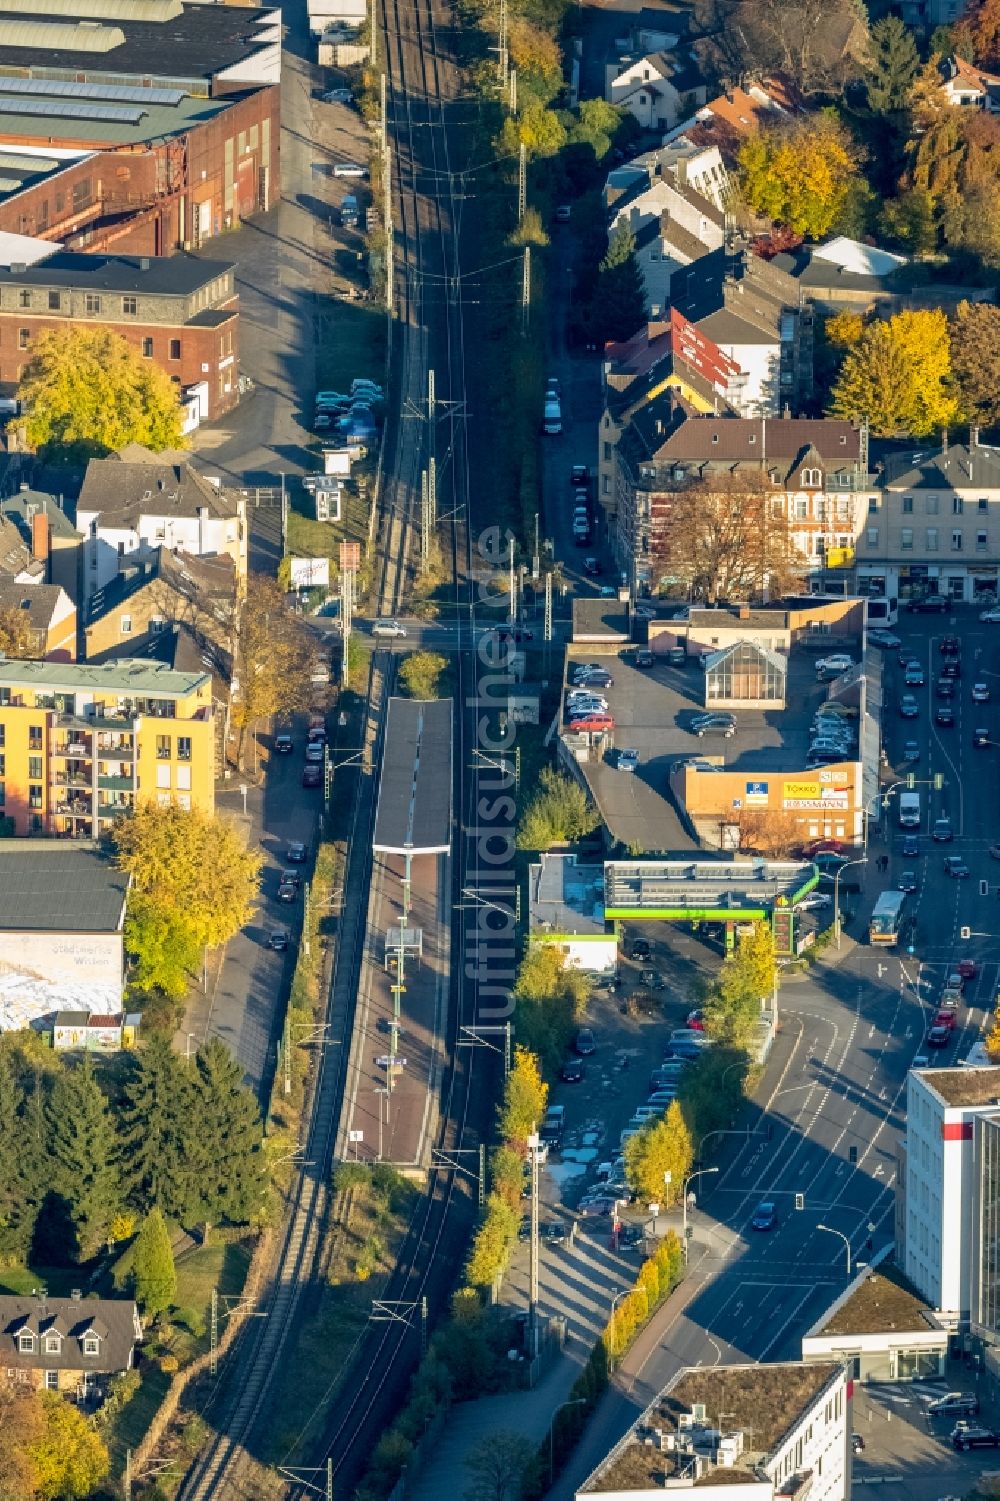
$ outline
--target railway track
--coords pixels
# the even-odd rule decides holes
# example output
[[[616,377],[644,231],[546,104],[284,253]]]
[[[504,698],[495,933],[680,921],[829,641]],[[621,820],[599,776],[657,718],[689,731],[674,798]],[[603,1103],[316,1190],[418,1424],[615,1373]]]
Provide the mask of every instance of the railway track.
[[[465,390],[461,301],[450,290],[459,286],[459,240],[436,25],[446,14],[440,0],[411,0],[405,12],[399,0],[380,0],[396,209],[395,300],[400,357],[401,410],[420,410],[430,368],[436,369],[439,396],[447,405],[451,515],[448,527],[456,606],[465,604],[474,619],[470,541],[461,511],[468,498],[468,469],[463,423],[454,417]],[[339,1041],[350,1035],[366,951],[366,922],[375,808],[375,778],[357,771],[344,905],[326,1019],[329,1045],[320,1054],[302,1167],[295,1178],[276,1274],[258,1319],[249,1320],[228,1359],[239,1374],[210,1412],[217,1436],[194,1463],[179,1491],[180,1501],[225,1501],[239,1476],[253,1429],[267,1408],[273,1376],[293,1335],[300,1298],[313,1273],[331,1206],[330,1177],[350,1050]],[[316,1463],[333,1458],[339,1494],[361,1475],[377,1431],[388,1421],[420,1356],[416,1311],[425,1297],[435,1313],[443,1305],[454,1279],[453,1248],[463,1246],[474,1215],[474,1196],[453,1172],[434,1172],[412,1218],[384,1298],[410,1307],[415,1317],[372,1326],[350,1371],[350,1394],[322,1431]],[[427,433],[403,416],[397,438],[391,491],[385,502],[378,610],[396,614],[411,577]],[[477,1050],[456,1048],[466,999],[461,933],[453,934],[452,997],[446,1042],[450,1061],[443,1082],[440,1145],[453,1149],[480,1140],[469,1128],[473,1075],[481,1072]],[[368,766],[380,765],[386,703],[393,683],[392,656],[377,652],[372,659],[365,738]],[[475,778],[467,776],[469,720],[462,710],[456,716],[456,806],[474,822]],[[452,864],[455,902],[462,888],[466,845],[461,838]],[[464,702],[467,663],[458,655],[459,703]],[[309,1488],[292,1485],[289,1494],[305,1498]]]

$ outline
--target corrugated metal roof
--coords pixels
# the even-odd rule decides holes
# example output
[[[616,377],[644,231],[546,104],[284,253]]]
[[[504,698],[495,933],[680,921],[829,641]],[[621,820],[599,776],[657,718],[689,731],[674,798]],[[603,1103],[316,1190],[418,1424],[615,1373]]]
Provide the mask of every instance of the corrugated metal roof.
[[[96,83],[50,81],[42,79],[0,76],[0,96],[24,95],[89,102],[106,101],[116,103],[128,103],[176,106],[187,96],[184,90],[152,87],[133,87]]]
[[[37,156],[13,152],[0,152],[0,170],[18,172],[26,176],[50,172],[61,166],[68,166],[69,162],[59,160],[53,157]]]
[[[83,18],[94,18],[141,21],[160,23],[175,19],[182,11],[181,0],[28,0],[23,9],[34,15],[63,16],[74,21]],[[11,9],[21,8],[9,4]]]
[[[148,112],[140,107],[109,106],[71,101],[59,101],[51,99],[31,99],[0,96],[0,111],[6,114],[62,119],[95,120],[124,124],[137,125]]]
[[[59,50],[99,54],[107,53],[125,44],[125,35],[120,27],[81,23],[34,21],[6,18],[0,20],[0,47],[37,49],[44,52]]]

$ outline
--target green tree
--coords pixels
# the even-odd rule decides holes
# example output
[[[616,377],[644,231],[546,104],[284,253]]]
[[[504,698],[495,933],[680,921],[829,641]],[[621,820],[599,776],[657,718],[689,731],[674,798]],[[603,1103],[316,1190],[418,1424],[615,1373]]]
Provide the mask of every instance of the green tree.
[[[143,1222],[131,1252],[131,1263],[136,1299],[146,1319],[151,1321],[172,1305],[176,1297],[177,1280],[171,1243],[163,1217],[158,1207],[153,1207]]]
[[[415,699],[434,699],[440,697],[442,682],[449,669],[448,659],[437,652],[423,650],[407,654],[399,668],[399,677],[401,685],[408,696]]]
[[[263,1208],[266,1185],[260,1113],[252,1091],[244,1084],[242,1068],[221,1041],[213,1037],[196,1055],[192,1078],[191,1109],[186,1133],[183,1169],[184,1223],[202,1223],[206,1230],[218,1222],[245,1223],[253,1220]]]
[[[740,183],[744,197],[753,208],[805,237],[815,239],[826,234],[842,212],[857,178],[861,152],[844,127],[830,113],[820,112],[775,129],[756,132],[739,148]]]
[[[934,200],[927,188],[912,188],[902,191],[899,196],[884,203],[880,217],[883,232],[917,255],[928,255],[936,248],[938,235]]]
[[[959,407],[952,390],[947,318],[941,310],[903,311],[887,321],[877,321],[868,327],[856,345],[848,352],[832,392],[831,411],[836,416],[855,421],[865,418],[873,435],[923,437],[958,420]]]
[[[262,720],[304,709],[312,705],[314,692],[312,682],[317,655],[314,642],[301,617],[292,611],[278,581],[265,574],[253,574],[248,581],[247,593],[240,610],[235,631],[233,721],[238,731],[237,762],[242,771],[248,730]]]
[[[558,947],[546,944],[531,944],[519,967],[514,987],[516,1032],[519,1041],[536,1054],[546,1069],[556,1070],[564,1056],[574,1028],[585,1007],[591,988],[588,979],[578,971],[568,969]]]
[[[152,361],[141,358],[121,335],[101,327],[74,325],[40,332],[19,384],[18,397],[26,414],[25,429],[29,444],[47,452],[68,450],[82,457],[106,454],[136,441],[155,451],[183,446],[182,417],[177,390],[165,372]]]
[[[6,658],[28,659],[42,655],[28,611],[15,607],[6,609],[0,609],[0,649]]]
[[[191,977],[201,964],[202,949],[183,914],[167,913],[151,898],[138,891],[129,895],[124,933],[125,945],[131,960],[128,984],[140,995],[158,991],[173,1001],[185,997]]]
[[[600,264],[596,292],[596,305],[601,341],[627,339],[647,320],[647,307],[645,286],[636,255],[635,236],[627,221],[622,218],[614,227],[609,235],[607,252]]]
[[[600,98],[581,100],[576,118],[568,131],[568,145],[585,146],[590,148],[597,163],[602,163],[610,151],[616,136],[622,125],[623,113],[620,108]]]
[[[538,777],[538,789],[524,811],[517,833],[517,848],[535,851],[548,849],[557,844],[574,842],[593,830],[600,823],[600,816],[583,788],[573,778],[546,766]]]
[[[566,142],[566,130],[558,114],[536,100],[531,100],[517,117],[508,116],[503,125],[498,142],[498,155],[516,157],[523,143],[528,159],[553,157],[562,149]]]
[[[472,1478],[465,1494],[469,1501],[520,1501],[524,1481],[535,1455],[533,1445],[522,1435],[512,1431],[500,1431],[486,1436],[480,1440],[465,1460],[465,1465]]]
[[[0,1258],[7,1260],[25,1255],[30,1237],[31,1219],[27,1218],[23,1179],[22,1132],[21,1112],[24,1105],[24,1096],[8,1055],[0,1053]]]
[[[882,116],[902,110],[906,104],[909,91],[920,65],[919,55],[911,32],[896,15],[888,15],[871,26],[867,78],[867,95],[869,108],[874,114]]]
[[[196,808],[184,810],[175,804],[163,806],[149,802],[141,805],[127,818],[118,821],[113,828],[118,864],[132,876],[128,908],[127,943],[142,958],[142,984],[147,988],[175,983],[177,955],[169,951],[169,941],[175,942],[187,968],[201,951],[224,943],[248,921],[253,912],[262,860],[260,852],[248,850],[243,832],[234,824]],[[159,955],[163,968],[156,968]]]
[[[499,1109],[501,1134],[505,1141],[524,1149],[529,1135],[540,1127],[545,1113],[548,1089],[541,1076],[537,1058],[525,1048],[519,1045],[515,1049],[513,1064],[506,1081],[503,1101]]]
[[[183,1174],[186,1132],[189,1128],[191,1098],[190,1068],[177,1056],[166,1038],[155,1037],[128,1058],[129,1071],[122,1087],[119,1122],[122,1143],[121,1158],[129,1202],[143,1214],[157,1207],[170,1217],[179,1215],[178,1186]]]
[[[65,1204],[76,1242],[65,1250],[77,1261],[89,1261],[106,1238],[108,1227],[121,1199],[115,1126],[102,1091],[95,1080],[89,1058],[82,1065],[65,1067],[56,1078],[47,1105],[52,1188]]]
[[[677,1202],[682,1192],[684,1179],[691,1169],[693,1155],[690,1134],[679,1104],[675,1099],[670,1105],[664,1118],[651,1123],[626,1142],[624,1155],[627,1180],[648,1201],[669,1205]]]
[[[0,1495],[7,1501],[35,1501],[38,1494],[36,1469],[30,1450],[41,1440],[45,1427],[40,1395],[23,1384],[7,1380],[0,1383]]]
[[[109,1470],[109,1455],[91,1420],[79,1409],[56,1392],[43,1391],[40,1396],[44,1429],[41,1437],[29,1445],[28,1453],[35,1469],[36,1495],[40,1501],[67,1501],[90,1496]]]
[[[951,360],[953,373],[960,395],[963,409],[970,420],[989,426],[1000,423],[1000,384],[997,380],[997,371],[1000,367],[1000,308],[992,303],[972,303],[964,301],[958,307],[950,329]]]
[[[706,1025],[711,1035],[734,1048],[747,1049],[752,1040],[760,1018],[762,1001],[769,1000],[773,992],[777,973],[773,937],[770,927],[764,923],[755,923],[751,934],[740,939],[737,947],[724,961],[706,1007]]]

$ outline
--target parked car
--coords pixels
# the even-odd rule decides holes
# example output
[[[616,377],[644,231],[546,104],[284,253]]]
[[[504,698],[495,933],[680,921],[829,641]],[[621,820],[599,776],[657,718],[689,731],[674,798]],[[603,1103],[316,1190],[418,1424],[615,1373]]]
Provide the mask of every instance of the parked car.
[[[928,1413],[932,1415],[976,1416],[979,1411],[979,1401],[975,1394],[956,1391],[951,1391],[929,1402],[927,1406]]]
[[[650,941],[642,936],[633,938],[631,945],[630,953],[631,959],[640,961],[649,959],[652,953]]]
[[[277,754],[287,754],[291,753],[294,747],[293,737],[290,731],[286,730],[280,730],[275,734],[274,743],[274,749]]]
[[[282,952],[288,949],[290,941],[290,934],[287,928],[282,927],[273,929],[269,932],[266,942],[267,949],[277,952]]]
[[[407,634],[406,628],[401,623],[394,619],[380,619],[375,621],[372,627],[373,636],[381,638],[405,638]]]
[[[309,742],[305,748],[305,760],[307,764],[315,764],[322,765],[324,758],[324,745],[320,742]]]
[[[796,911],[805,911],[827,907],[831,905],[832,899],[827,893],[810,892],[796,904]]]
[[[584,572],[591,577],[597,577],[601,575],[602,571],[601,562],[595,557],[589,556],[584,558]]]
[[[779,1221],[775,1204],[770,1201],[764,1201],[758,1207],[751,1220],[751,1228],[756,1231],[769,1231],[777,1228]]]
[[[852,657],[844,652],[818,659],[815,664],[816,675],[838,675],[846,671],[855,665]]]
[[[635,650],[633,657],[633,664],[636,668],[645,669],[652,668],[655,664],[655,658],[653,652],[643,649]]]
[[[635,772],[639,763],[639,751],[632,749],[622,749],[618,751],[616,763],[617,769],[624,772]]]
[[[609,732],[615,729],[615,719],[608,713],[592,712],[572,718],[568,727],[572,732]]]
[[[583,1081],[585,1072],[584,1065],[580,1059],[568,1059],[562,1067],[561,1076],[562,1082],[573,1083],[579,1083]]]
[[[1000,1448],[1000,1432],[978,1425],[958,1426],[951,1434],[951,1441],[955,1449],[960,1452],[983,1448]]]
[[[916,699],[913,695],[903,694],[899,701],[899,713],[901,717],[908,719],[918,718],[919,713],[919,706]]]
[[[876,627],[868,631],[867,636],[868,642],[882,649],[896,649],[900,644],[900,638],[887,630]]]
[[[852,1432],[851,1437],[851,1445],[853,1454],[860,1454],[864,1452],[865,1448],[865,1441],[863,1435],[856,1432]]]
[[[367,176],[367,169],[360,164],[350,161],[333,164],[333,175],[337,178],[363,178]]]
[[[575,1053],[581,1057],[592,1056],[596,1051],[596,1040],[592,1029],[588,1027],[581,1027],[576,1033],[573,1044]]]
[[[737,727],[734,721],[723,716],[713,715],[699,722],[692,732],[702,739],[707,735],[720,735],[726,738],[733,738],[737,732]]]
[[[308,762],[303,768],[301,779],[301,785],[305,788],[319,788],[323,782],[323,767]]]
[[[922,613],[945,613],[950,608],[952,603],[947,597],[935,594],[928,594],[923,596],[912,598],[907,602],[907,608],[913,612]]]
[[[278,900],[287,903],[295,902],[299,889],[299,880],[297,872],[293,870],[284,870],[281,875],[277,893]]]
[[[1000,624],[1000,608],[996,607],[985,611],[980,614],[979,618],[982,623],[996,624]]]
[[[353,94],[351,90],[347,88],[336,88],[321,94],[321,101],[331,103],[350,104],[353,100]]]
[[[306,843],[302,841],[290,841],[286,848],[285,855],[286,861],[290,864],[304,864],[307,860],[308,852]]]

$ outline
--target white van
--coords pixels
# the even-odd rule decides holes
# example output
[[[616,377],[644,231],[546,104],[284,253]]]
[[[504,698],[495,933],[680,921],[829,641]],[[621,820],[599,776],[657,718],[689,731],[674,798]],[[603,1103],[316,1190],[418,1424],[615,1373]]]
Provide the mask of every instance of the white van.
[[[406,628],[394,619],[381,619],[375,621],[372,627],[372,635],[376,637],[393,638],[405,638],[407,634]]]
[[[902,791],[899,796],[898,820],[900,828],[919,828],[921,820],[920,805],[920,793],[915,791]]]
[[[561,404],[557,396],[549,395],[544,402],[543,423],[543,432],[547,435],[559,435],[562,431]]]

